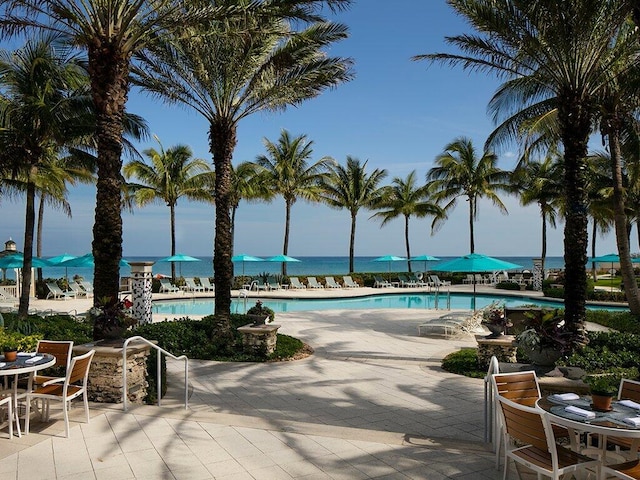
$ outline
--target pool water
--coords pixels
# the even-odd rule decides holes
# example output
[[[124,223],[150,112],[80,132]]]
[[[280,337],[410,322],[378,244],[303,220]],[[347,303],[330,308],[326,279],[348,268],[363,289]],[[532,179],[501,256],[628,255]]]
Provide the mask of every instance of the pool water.
[[[434,293],[418,293],[414,294],[393,294],[375,295],[363,297],[335,299],[275,299],[263,298],[259,299],[263,305],[270,308],[276,313],[344,309],[350,310],[369,309],[458,309],[469,310],[473,309],[473,296],[468,294],[440,294],[436,297]],[[152,305],[153,313],[172,315],[211,315],[214,310],[214,299],[192,299],[156,302]],[[496,301],[504,302],[506,307],[518,307],[526,305],[534,305],[551,308],[563,308],[563,303],[539,300],[535,298],[511,296],[503,297],[491,295],[476,295],[476,309],[483,308]],[[258,298],[232,299],[231,313],[242,313],[255,304]],[[588,306],[587,308],[605,310],[624,311],[629,309],[621,307]]]

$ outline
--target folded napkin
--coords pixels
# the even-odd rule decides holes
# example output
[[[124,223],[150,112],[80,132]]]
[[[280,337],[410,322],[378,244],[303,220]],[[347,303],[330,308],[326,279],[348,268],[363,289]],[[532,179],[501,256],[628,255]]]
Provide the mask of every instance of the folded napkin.
[[[574,393],[563,393],[561,394],[554,394],[550,396],[552,399],[564,401],[576,400],[580,399],[580,396]]]
[[[624,418],[623,421],[635,427],[640,427],[640,417],[632,417],[628,418]]]
[[[36,354],[36,352],[19,352],[18,351],[17,356],[22,357],[34,357]]]
[[[6,366],[6,363],[4,362],[0,362],[0,368],[2,368]]]
[[[629,407],[629,408],[640,409],[640,403],[635,402],[631,400],[622,400],[618,402],[620,404]]]
[[[594,418],[596,417],[596,413],[588,410],[586,410],[573,406],[569,406],[565,407],[565,411],[577,415],[582,416],[588,419]]]
[[[33,357],[26,360],[25,359],[25,363],[35,363],[43,359],[45,357],[41,356],[35,356]]]

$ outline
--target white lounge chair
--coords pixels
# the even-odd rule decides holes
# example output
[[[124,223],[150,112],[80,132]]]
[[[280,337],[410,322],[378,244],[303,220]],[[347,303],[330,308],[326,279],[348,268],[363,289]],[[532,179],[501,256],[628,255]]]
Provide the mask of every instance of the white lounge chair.
[[[297,277],[289,277],[290,284],[290,288],[293,289],[306,289],[306,285],[300,282],[299,278]]]
[[[432,282],[434,286],[438,287],[447,286],[451,286],[451,281],[444,281],[439,279],[438,275],[430,275],[431,282]]]
[[[270,275],[267,279],[267,285],[269,290],[279,290],[282,288],[281,286],[275,277],[271,276]]]
[[[72,281],[68,283],[71,290],[71,291],[75,293],[76,297],[81,297],[86,298],[88,294],[87,294],[86,290],[83,289],[80,284],[79,285],[76,281]]]
[[[202,277],[201,279],[200,277],[200,282],[201,286],[206,290],[204,291],[215,291],[215,285],[211,283],[208,277]]]
[[[393,285],[389,282],[381,277],[377,276],[374,276],[374,283],[373,287],[376,288],[389,287],[393,287]]]
[[[196,284],[194,278],[190,277],[186,278],[185,279],[185,287],[183,287],[185,291],[196,292],[203,292],[205,291],[204,287],[200,286]]]
[[[64,291],[54,282],[47,282],[46,284],[50,292],[47,294],[46,299],[52,298],[55,299],[59,299],[76,298],[76,293],[72,291]]]
[[[335,288],[340,289],[341,287],[335,280],[333,276],[329,276],[325,277],[325,288]]]
[[[324,287],[317,281],[316,277],[307,277],[307,281],[308,285],[310,288],[314,288],[323,289]]]
[[[160,283],[160,287],[159,292],[178,292],[181,290],[177,286],[173,285],[169,280],[164,278],[159,279]]]
[[[343,286],[349,288],[359,288],[360,286],[358,283],[353,280],[351,276],[343,276]]]
[[[80,281],[79,283],[83,289],[84,289],[87,294],[88,298],[89,297],[93,296],[93,285],[91,282],[85,281]]]

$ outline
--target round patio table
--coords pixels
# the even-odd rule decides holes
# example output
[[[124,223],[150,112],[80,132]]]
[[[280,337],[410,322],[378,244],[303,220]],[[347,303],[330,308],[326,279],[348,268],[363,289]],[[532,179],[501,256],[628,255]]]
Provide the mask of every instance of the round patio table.
[[[12,395],[14,416],[15,417],[18,436],[21,437],[21,433],[19,421],[18,399],[25,396],[25,392],[18,392],[18,379],[19,375],[28,374],[27,392],[32,391],[33,381],[33,377],[35,372],[55,365],[56,360],[53,355],[41,353],[18,353],[17,359],[12,362],[8,362],[4,361],[4,356],[0,356],[0,377],[7,377],[14,376],[12,388],[4,390],[2,393]],[[0,428],[4,428],[5,424],[0,424]],[[7,420],[12,422],[12,419]]]

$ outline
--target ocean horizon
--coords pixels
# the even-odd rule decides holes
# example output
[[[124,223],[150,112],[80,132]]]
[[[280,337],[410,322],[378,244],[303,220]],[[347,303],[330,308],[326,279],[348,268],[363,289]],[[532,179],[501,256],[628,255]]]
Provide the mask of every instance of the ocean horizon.
[[[349,256],[301,256],[296,258],[301,261],[287,263],[287,275],[298,276],[349,275]],[[387,272],[404,272],[408,270],[406,260],[400,261],[385,262],[375,261],[376,256],[360,256],[354,258],[354,266],[355,272],[383,273]],[[181,262],[176,264],[176,275],[186,277],[213,277],[213,260],[211,256],[198,257],[198,262]],[[281,262],[234,262],[234,275],[254,276],[266,273],[276,274],[281,272]],[[153,266],[153,275],[161,274],[166,275],[171,275],[171,262],[157,262],[164,257],[156,256],[125,256],[125,260],[134,262],[139,261],[156,262]],[[411,261],[413,272],[426,271],[437,271],[438,264],[457,258],[457,256],[442,256],[440,260],[431,262],[417,261]],[[525,256],[509,256],[496,258],[522,266],[519,270],[533,270],[533,257]],[[71,277],[78,274],[90,282],[93,278],[93,268],[86,268],[68,267],[67,274]],[[564,258],[560,256],[546,257],[545,264],[545,269],[564,269]],[[65,267],[45,267],[43,271],[44,278],[63,278],[65,274]],[[130,276],[130,267],[122,267],[120,273],[122,277]],[[7,270],[8,278],[14,278],[11,270]]]

